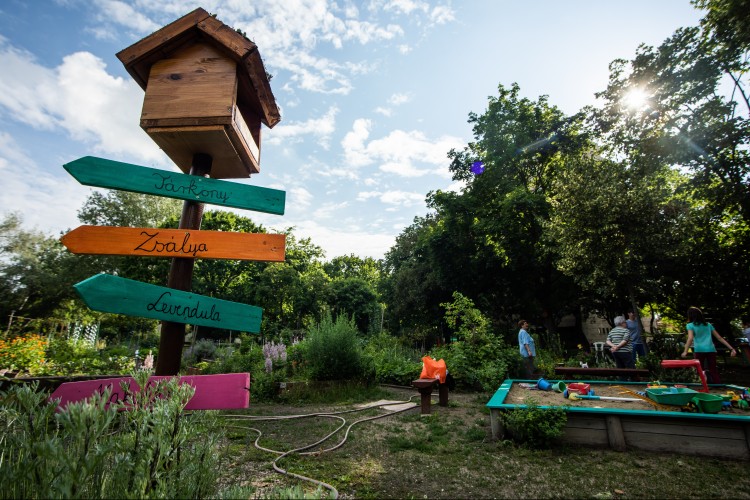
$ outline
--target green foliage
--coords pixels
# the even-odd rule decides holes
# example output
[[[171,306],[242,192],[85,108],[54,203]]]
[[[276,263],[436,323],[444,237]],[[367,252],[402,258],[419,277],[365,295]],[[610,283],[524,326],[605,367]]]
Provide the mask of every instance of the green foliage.
[[[82,340],[64,339],[56,338],[51,341],[47,349],[48,360],[45,366],[44,375],[107,374],[116,374],[125,373],[133,369],[135,362],[133,354],[129,349],[118,346],[100,351],[93,346]]]
[[[464,339],[432,349],[430,355],[436,359],[444,359],[449,372],[454,378],[458,386],[489,392],[496,390],[502,381],[515,371],[520,362],[520,355],[517,348],[507,345],[501,337],[491,334],[489,320],[476,308],[471,300],[460,293],[454,292],[454,302],[441,304],[446,310],[445,319],[447,324],[455,330],[457,337]]]
[[[387,333],[381,333],[370,338],[365,346],[364,352],[374,365],[376,383],[381,383],[407,386],[415,379],[419,377],[421,366],[420,356],[418,351],[406,347],[395,337]]]
[[[527,399],[525,402],[526,408],[519,408],[502,413],[503,422],[507,430],[515,441],[533,449],[544,449],[549,448],[562,437],[567,420],[567,413],[563,407],[542,408],[532,399]]]
[[[210,340],[206,339],[201,339],[196,341],[192,349],[192,354],[196,357],[197,361],[201,361],[205,359],[213,359],[217,351],[217,347],[215,343]]]
[[[318,324],[313,327],[304,341],[309,372],[311,380],[361,379],[366,375],[363,371],[362,349],[359,341],[357,328],[353,320],[340,315],[333,320],[330,313],[326,313]]]
[[[352,317],[357,328],[361,332],[367,332],[374,311],[379,311],[377,296],[371,285],[363,278],[354,277],[352,278],[343,278],[335,280],[331,283],[330,290],[330,295],[331,311],[334,316],[345,316]]]
[[[12,372],[27,372],[31,375],[38,375],[44,373],[47,366],[45,356],[45,351],[47,344],[47,339],[39,335],[22,335],[14,338],[4,339],[0,339],[0,368],[7,369]]]
[[[172,380],[149,386],[130,398],[128,411],[118,412],[119,405],[107,405],[109,391],[97,395],[86,402],[70,404],[62,411],[56,412],[56,403],[46,401],[47,395],[28,385],[18,385],[0,393],[0,446],[2,450],[0,494],[1,498],[202,498],[215,494],[218,475],[217,450],[220,434],[216,432],[216,416],[211,412],[201,412],[188,415],[182,410],[195,389]],[[144,385],[149,373],[144,372],[136,376]]]

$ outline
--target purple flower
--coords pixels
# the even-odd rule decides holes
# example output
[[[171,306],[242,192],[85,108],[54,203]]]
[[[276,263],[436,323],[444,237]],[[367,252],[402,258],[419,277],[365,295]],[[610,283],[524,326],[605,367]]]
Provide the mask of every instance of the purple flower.
[[[479,175],[483,173],[485,169],[484,165],[482,161],[477,161],[472,164],[470,171],[476,175]]]
[[[272,361],[270,357],[267,357],[265,361],[265,369],[267,373],[271,373],[272,371],[273,365]]]

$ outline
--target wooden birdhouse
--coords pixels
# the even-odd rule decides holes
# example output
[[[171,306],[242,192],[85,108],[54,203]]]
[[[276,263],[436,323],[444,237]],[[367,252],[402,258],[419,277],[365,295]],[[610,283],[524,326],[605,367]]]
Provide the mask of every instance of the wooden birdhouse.
[[[222,23],[203,9],[199,8],[116,54],[129,73],[145,91],[140,125],[185,174],[190,172],[193,155],[199,153],[211,155],[213,159],[211,178],[244,178],[260,171],[261,123],[271,128],[280,121],[280,114],[270,87],[269,79],[255,44],[240,33]]]

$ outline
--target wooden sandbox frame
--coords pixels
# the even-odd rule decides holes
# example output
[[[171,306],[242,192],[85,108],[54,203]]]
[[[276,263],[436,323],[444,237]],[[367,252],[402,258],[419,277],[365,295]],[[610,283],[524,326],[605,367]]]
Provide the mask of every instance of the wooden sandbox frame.
[[[566,407],[567,421],[562,440],[566,443],[586,446],[607,447],[619,451],[630,449],[660,452],[668,452],[746,460],[750,460],[750,411],[748,416],[661,411],[628,410],[605,408]],[[500,412],[527,407],[522,405],[504,403],[513,384],[521,382],[536,382],[529,380],[506,379],[486,405],[490,410],[490,421],[493,439],[501,438],[505,435]],[[577,380],[573,382],[583,382],[593,385],[599,384],[614,385],[644,385],[633,382],[584,381]],[[723,388],[722,383],[710,387]],[[551,408],[551,406],[540,406],[540,408]]]

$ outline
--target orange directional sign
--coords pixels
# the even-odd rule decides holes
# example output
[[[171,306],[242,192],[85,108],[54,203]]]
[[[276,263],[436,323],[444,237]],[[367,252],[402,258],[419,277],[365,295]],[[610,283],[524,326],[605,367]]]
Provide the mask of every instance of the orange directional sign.
[[[285,257],[285,235],[258,233],[242,233],[177,229],[159,229],[82,225],[61,237],[61,241],[72,253],[83,254],[197,258],[208,259],[225,259],[284,262]]]

